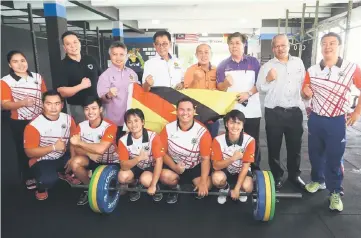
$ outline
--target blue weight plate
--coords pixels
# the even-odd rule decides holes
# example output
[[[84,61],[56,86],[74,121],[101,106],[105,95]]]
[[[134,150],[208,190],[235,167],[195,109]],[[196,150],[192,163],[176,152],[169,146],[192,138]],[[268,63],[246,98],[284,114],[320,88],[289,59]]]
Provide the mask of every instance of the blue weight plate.
[[[257,196],[257,202],[253,204],[253,211],[254,219],[260,221],[262,221],[264,217],[266,209],[265,210],[266,204],[266,198],[265,183],[265,179],[263,175],[262,171],[255,171],[255,180],[256,178],[255,184],[255,188]]]

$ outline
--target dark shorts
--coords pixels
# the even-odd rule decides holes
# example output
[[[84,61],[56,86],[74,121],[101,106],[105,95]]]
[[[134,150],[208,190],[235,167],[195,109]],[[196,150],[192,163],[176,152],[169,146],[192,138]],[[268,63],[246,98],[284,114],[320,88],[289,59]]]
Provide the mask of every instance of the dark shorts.
[[[134,176],[135,179],[139,179],[141,175],[144,171],[148,171],[153,173],[154,167],[149,167],[145,169],[142,169],[137,166],[134,166],[134,167],[130,169],[133,172]]]
[[[228,184],[233,185],[235,185],[236,184],[238,179],[239,173],[234,174],[228,173],[230,172],[226,169],[223,169],[220,171],[224,172],[227,178],[227,180]],[[250,171],[248,171],[246,176],[251,177],[252,179],[253,175],[251,171]]]
[[[88,166],[86,167],[90,170],[94,172],[97,167],[101,165],[114,165],[118,166],[119,170],[120,168],[120,164],[118,163],[110,163],[106,164],[96,163],[95,161],[91,160],[88,157],[89,162]]]
[[[193,184],[193,180],[201,176],[201,163],[200,163],[193,168],[191,169],[186,169],[182,174],[178,175],[180,178],[179,183],[182,184]],[[164,165],[164,169],[168,169],[174,172],[173,170],[166,165]]]

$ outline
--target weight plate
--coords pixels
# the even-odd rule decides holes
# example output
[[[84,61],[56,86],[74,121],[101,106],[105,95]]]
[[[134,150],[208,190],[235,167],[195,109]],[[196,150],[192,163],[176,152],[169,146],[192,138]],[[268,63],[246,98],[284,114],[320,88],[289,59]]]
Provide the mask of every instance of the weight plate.
[[[254,219],[260,221],[262,221],[264,217],[265,211],[265,195],[266,197],[265,190],[265,182],[264,177],[262,171],[257,171],[259,170],[255,171],[254,181],[257,198],[253,205],[253,211]]]
[[[265,195],[266,193],[265,200],[265,211],[263,219],[263,221],[269,221],[270,214],[271,210],[271,199],[272,201],[271,194],[271,186],[269,176],[267,171],[263,171],[263,173],[265,180]]]
[[[88,197],[89,205],[92,210],[97,213],[101,213],[97,203],[97,189],[99,178],[101,174],[105,167],[104,165],[100,165],[102,166],[98,166],[94,172],[93,172],[89,187],[88,192]]]
[[[271,205],[271,209],[270,216],[269,220],[273,220],[274,215],[275,213],[276,197],[275,183],[273,175],[271,171],[268,171],[269,176],[271,185],[271,199],[272,197]]]

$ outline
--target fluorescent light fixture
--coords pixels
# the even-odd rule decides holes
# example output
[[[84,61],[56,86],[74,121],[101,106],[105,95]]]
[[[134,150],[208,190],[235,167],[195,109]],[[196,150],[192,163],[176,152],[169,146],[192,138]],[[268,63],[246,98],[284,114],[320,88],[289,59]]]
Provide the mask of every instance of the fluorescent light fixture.
[[[207,37],[208,35],[208,33],[204,32],[206,33],[202,33],[202,36]]]

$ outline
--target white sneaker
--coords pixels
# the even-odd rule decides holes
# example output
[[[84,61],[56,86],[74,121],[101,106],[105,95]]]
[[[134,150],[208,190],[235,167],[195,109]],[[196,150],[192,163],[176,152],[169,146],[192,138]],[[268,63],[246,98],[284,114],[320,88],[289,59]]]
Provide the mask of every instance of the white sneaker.
[[[239,199],[240,202],[246,202],[248,198],[247,196],[240,196]]]
[[[217,200],[219,204],[224,204],[227,200],[227,196],[221,195],[219,196],[218,196]],[[228,183],[227,185],[224,189],[220,189],[219,192],[224,193],[228,193],[230,189]]]

